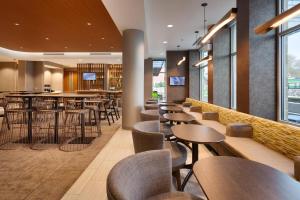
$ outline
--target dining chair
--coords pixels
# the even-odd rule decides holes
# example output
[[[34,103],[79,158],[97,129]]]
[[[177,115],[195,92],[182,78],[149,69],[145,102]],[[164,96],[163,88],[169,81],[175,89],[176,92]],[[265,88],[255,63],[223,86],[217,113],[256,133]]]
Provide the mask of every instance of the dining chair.
[[[170,151],[166,150],[155,150],[136,154],[128,157],[118,162],[109,173],[107,180],[107,194],[108,200],[149,200],[176,199],[197,200],[202,199],[191,194],[183,192],[172,192],[171,179],[172,167],[172,163]]]
[[[138,153],[151,150],[157,150],[166,149],[170,150],[172,157],[172,168],[173,174],[176,179],[177,185],[178,190],[181,187],[180,169],[184,167],[187,159],[187,151],[185,147],[175,142],[171,141],[165,141],[164,138],[165,138],[164,134],[160,132],[160,121],[145,121],[143,122],[139,122],[134,125],[132,130],[132,134],[135,153]]]

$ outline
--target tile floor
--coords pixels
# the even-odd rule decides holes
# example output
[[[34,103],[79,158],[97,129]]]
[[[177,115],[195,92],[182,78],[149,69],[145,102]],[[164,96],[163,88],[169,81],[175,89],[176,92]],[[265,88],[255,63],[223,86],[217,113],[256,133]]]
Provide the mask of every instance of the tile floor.
[[[130,155],[134,154],[134,151],[132,142],[131,131],[119,129],[115,135],[111,139],[96,157],[93,161],[77,180],[61,200],[101,200],[107,199],[106,194],[106,179],[109,172],[112,167],[120,160]],[[194,193],[201,194],[201,190],[193,176],[186,188],[187,191],[191,191]],[[199,147],[199,158],[203,158],[208,157],[213,155],[203,146],[201,144]],[[192,158],[190,152],[188,158],[188,164]],[[187,172],[183,172],[183,174]]]

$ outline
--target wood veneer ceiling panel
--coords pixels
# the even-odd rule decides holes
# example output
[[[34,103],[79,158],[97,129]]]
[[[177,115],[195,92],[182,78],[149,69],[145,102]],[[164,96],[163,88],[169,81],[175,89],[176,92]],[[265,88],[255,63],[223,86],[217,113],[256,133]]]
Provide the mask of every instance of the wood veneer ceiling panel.
[[[21,51],[32,52],[121,52],[121,43],[122,37],[120,33],[103,4],[101,0],[6,0],[1,2],[0,11],[0,47]],[[87,23],[92,23],[89,27]],[[14,25],[18,22],[18,26]]]

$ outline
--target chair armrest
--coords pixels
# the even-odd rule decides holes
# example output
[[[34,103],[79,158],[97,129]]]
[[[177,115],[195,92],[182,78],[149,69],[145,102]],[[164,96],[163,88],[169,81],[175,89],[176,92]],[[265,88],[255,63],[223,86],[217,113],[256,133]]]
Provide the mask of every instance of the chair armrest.
[[[300,156],[295,156],[294,161],[294,175],[296,180],[300,181]]]
[[[241,137],[252,138],[253,136],[253,129],[251,125],[252,124],[242,123],[230,123],[232,124],[228,124],[226,128],[226,134],[227,136],[236,137]]]
[[[202,119],[204,120],[208,120],[219,121],[219,114],[216,112],[203,112],[202,115]]]

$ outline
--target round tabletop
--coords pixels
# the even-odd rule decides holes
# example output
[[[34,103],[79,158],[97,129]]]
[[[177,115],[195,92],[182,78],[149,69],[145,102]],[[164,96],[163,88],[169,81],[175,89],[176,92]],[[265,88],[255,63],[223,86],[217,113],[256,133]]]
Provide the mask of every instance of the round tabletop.
[[[155,116],[159,116],[159,111],[157,110],[142,110],[141,113],[145,115]]]
[[[176,106],[176,104],[172,102],[160,102],[159,105],[162,106]]]
[[[184,110],[180,107],[174,106],[164,106],[160,107],[161,110],[169,112],[181,112]]]
[[[191,124],[181,124],[183,125],[178,125],[171,127],[171,129],[174,135],[179,139],[194,143],[201,144],[217,143],[225,140],[225,136],[222,134],[216,131],[215,129],[201,125]]]
[[[192,121],[196,119],[192,116],[188,114],[184,113],[167,113],[163,115],[164,118],[168,120],[178,122],[182,122],[187,123]]]
[[[274,199],[278,200],[287,199],[300,199],[300,183],[296,181],[288,175],[283,173],[278,170],[260,163],[244,159],[232,157],[210,157],[197,162],[194,164],[193,169],[195,175],[197,179],[208,199],[213,200],[248,200],[252,199],[259,200]]]

